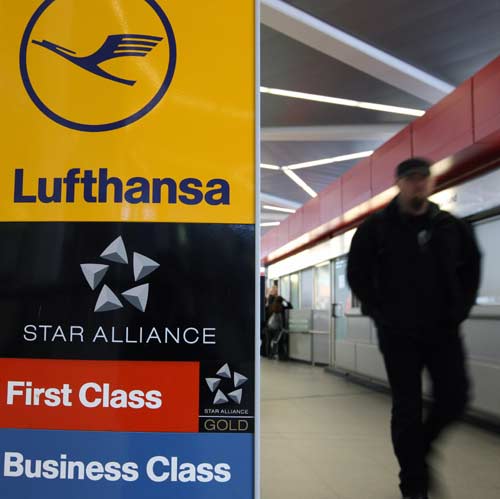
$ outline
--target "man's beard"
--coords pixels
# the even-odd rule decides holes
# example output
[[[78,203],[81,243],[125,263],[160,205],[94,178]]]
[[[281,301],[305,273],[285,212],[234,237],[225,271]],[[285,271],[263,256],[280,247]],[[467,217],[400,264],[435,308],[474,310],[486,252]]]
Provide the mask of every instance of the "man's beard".
[[[426,197],[414,197],[409,200],[409,204],[412,210],[417,212],[421,210],[423,208],[426,201]]]

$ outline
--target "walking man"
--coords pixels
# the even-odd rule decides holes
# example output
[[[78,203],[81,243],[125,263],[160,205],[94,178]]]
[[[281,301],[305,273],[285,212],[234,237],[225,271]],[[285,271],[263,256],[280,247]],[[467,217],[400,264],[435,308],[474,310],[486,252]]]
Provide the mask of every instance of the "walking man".
[[[404,498],[425,499],[432,483],[427,464],[435,440],[444,429],[463,414],[468,398],[469,383],[466,371],[464,350],[459,331],[459,324],[466,319],[475,300],[479,284],[480,266],[480,254],[472,231],[468,224],[444,211],[427,199],[433,188],[433,180],[430,175],[430,164],[426,159],[412,158],[400,163],[396,170],[396,183],[400,191],[388,206],[372,215],[361,224],[353,238],[348,263],[348,280],[353,293],[361,300],[363,312],[374,320],[378,332],[379,346],[383,356],[392,392],[392,409],[391,432],[394,451],[400,466],[400,488]],[[422,373],[425,367],[428,371],[433,385],[433,404],[423,420],[422,393]]]

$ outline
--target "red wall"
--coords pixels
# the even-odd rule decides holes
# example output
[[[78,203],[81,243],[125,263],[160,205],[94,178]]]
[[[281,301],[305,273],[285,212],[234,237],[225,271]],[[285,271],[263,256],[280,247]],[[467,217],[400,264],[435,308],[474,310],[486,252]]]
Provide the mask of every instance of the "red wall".
[[[347,171],[341,178],[341,188],[342,210],[344,213],[364,202],[368,201],[372,197],[371,188],[371,158],[366,158]]]
[[[377,149],[372,156],[371,181],[371,185],[372,195],[375,195],[386,190],[394,184],[394,172],[395,166],[412,155],[412,140],[411,127],[406,127],[387,142]]]
[[[473,117],[475,136],[475,141],[482,143],[497,139],[500,134],[500,58],[498,58],[481,71],[473,77]]]
[[[320,224],[324,224],[332,219],[342,216],[341,182],[342,181],[337,180],[325,188],[318,197],[320,205]]]
[[[468,79],[453,92],[427,111],[425,115],[414,121],[412,125],[413,152],[414,156],[422,156],[436,162],[465,149],[474,144],[473,131],[473,114],[472,79]]]
[[[394,169],[398,163],[412,156],[424,156],[436,162],[446,158],[450,160],[451,169],[438,182],[445,181],[447,185],[479,170],[500,154],[500,56],[427,111],[424,116],[417,119],[376,150],[371,157],[362,160],[319,194],[317,198],[311,199],[299,210],[263,236],[261,250],[263,262],[268,264],[314,244],[318,241],[345,229],[348,222],[342,220],[343,214],[391,187],[394,182]],[[315,240],[297,244],[270,259],[268,255],[315,228]]]

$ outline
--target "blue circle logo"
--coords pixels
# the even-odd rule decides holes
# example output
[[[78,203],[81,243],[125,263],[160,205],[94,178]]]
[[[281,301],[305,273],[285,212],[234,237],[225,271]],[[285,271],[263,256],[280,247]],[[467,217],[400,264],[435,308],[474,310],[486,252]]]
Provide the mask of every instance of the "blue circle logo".
[[[172,81],[176,65],[176,42],[172,27],[167,16],[156,0],[123,0],[118,3],[111,0],[45,0],[31,17],[23,36],[20,52],[20,69],[23,82],[29,96],[38,109],[56,123],[78,131],[95,132],[109,131],[127,126],[141,119],[159,104],[165,95]]]

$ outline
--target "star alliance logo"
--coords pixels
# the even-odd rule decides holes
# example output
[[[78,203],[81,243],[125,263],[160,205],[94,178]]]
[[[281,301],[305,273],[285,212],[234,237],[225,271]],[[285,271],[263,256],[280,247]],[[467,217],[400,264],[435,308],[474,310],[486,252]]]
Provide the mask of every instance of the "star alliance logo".
[[[103,259],[116,264],[125,265],[129,265],[129,260],[123,239],[119,235],[99,256]],[[145,283],[131,288],[121,293],[122,297],[134,307],[140,311],[145,312],[147,306],[149,293],[149,283]],[[81,269],[86,280],[92,290],[96,290],[103,280],[111,265],[96,263],[85,263],[80,265]],[[104,283],[99,295],[93,312],[106,312],[120,309],[124,307],[123,303],[113,291]],[[146,256],[139,253],[133,252],[133,273],[135,282],[139,281],[152,273],[159,268],[160,264]]]
[[[230,400],[240,406],[243,395],[243,389],[239,388],[248,381],[248,378],[236,371],[232,374],[229,366],[227,363],[218,370],[216,374],[219,377],[209,378],[205,378],[207,385],[211,392],[216,394],[213,401],[213,405],[221,405],[229,403]],[[225,394],[220,387],[223,384],[228,385],[232,380],[231,387],[236,389],[226,394]]]

